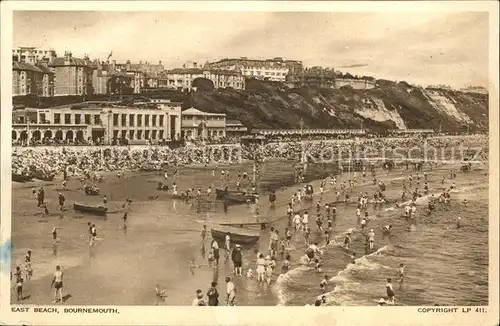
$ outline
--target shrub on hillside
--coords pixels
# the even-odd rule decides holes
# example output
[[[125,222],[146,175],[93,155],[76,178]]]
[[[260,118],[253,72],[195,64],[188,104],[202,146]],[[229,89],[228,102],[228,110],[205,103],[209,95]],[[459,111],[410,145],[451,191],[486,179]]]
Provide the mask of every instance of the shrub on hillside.
[[[214,83],[209,79],[203,77],[199,77],[199,78],[194,79],[191,86],[196,88],[198,91],[207,92],[213,92],[215,89]]]

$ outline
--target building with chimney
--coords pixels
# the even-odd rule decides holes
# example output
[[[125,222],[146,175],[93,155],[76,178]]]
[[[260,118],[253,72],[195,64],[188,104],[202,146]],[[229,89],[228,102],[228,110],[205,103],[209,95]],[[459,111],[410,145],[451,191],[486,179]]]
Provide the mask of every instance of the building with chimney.
[[[50,63],[53,59],[57,57],[56,51],[52,49],[42,48],[31,47],[19,46],[12,50],[12,55],[18,57],[18,61],[28,63],[33,65],[45,58],[49,60]]]
[[[296,74],[300,74],[300,72],[303,68],[302,62],[294,60],[285,60],[281,57],[276,57],[272,59],[266,59],[262,60],[254,59],[249,59],[246,57],[242,57],[238,59],[230,59],[226,58],[212,63],[207,63],[206,68],[239,71],[245,77],[272,81],[285,82],[288,74],[291,73]]]
[[[12,96],[23,96],[30,95],[48,97],[54,95],[54,73],[48,67],[48,58],[45,58],[34,64],[19,61],[19,56],[13,56],[12,69]]]
[[[84,97],[93,94],[92,79],[92,73],[94,68],[90,63],[88,56],[86,56],[82,59],[73,57],[71,51],[66,51],[63,57],[54,58],[48,65],[55,74],[54,91],[54,96],[62,96],[75,95]]]
[[[298,87],[302,86],[320,88],[335,88],[336,74],[335,70],[332,68],[325,68],[316,66],[309,68],[305,69],[300,77],[295,78],[295,86]]]
[[[166,71],[160,74],[161,78],[159,84],[163,87],[185,91],[191,91],[193,88],[192,84],[195,79],[200,78],[205,78],[212,81],[215,89],[224,88],[245,89],[245,78],[239,71],[201,68],[195,63],[193,63],[193,68],[187,68],[187,64],[182,67],[184,68],[178,68]]]
[[[125,72],[120,71],[116,70],[112,64],[105,62],[96,61],[92,64],[96,67],[95,68],[92,73],[92,82],[94,94],[120,94],[118,95],[127,94],[131,94],[134,92],[133,77]]]

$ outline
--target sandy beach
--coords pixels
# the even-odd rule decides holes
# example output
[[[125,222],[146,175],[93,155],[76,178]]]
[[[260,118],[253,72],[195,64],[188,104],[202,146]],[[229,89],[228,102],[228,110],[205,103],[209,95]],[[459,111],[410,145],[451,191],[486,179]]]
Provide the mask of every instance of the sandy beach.
[[[155,284],[159,283],[168,295],[163,305],[190,305],[198,287],[205,292],[214,278],[218,281],[222,304],[225,290],[224,277],[232,274],[232,262],[222,263],[216,274],[207,262],[200,235],[203,223],[208,228],[222,218],[252,218],[254,212],[246,205],[230,206],[226,214],[218,206],[215,212],[198,212],[194,206],[183,201],[170,199],[167,193],[155,190],[158,182],[171,183],[173,178],[165,181],[162,172],[130,172],[120,179],[113,173],[104,173],[104,181],[96,185],[108,196],[110,212],[106,219],[79,214],[72,210],[72,202],[99,203],[100,196],[84,196],[80,181],[75,179],[68,182],[68,189],[64,193],[66,197],[66,212],[56,212],[57,193],[62,180],[59,176],[54,182],[45,182],[46,198],[51,213],[47,218],[38,213],[31,191],[33,184],[13,184],[15,199],[12,205],[13,266],[24,266],[23,257],[28,248],[33,251],[32,263],[34,271],[33,279],[25,283],[23,304],[49,304],[52,300],[50,284],[55,265],[61,265],[65,273],[64,291],[67,304],[120,305],[155,305]],[[284,217],[271,225],[282,232],[287,225],[285,214],[290,196],[304,185],[281,186],[293,178],[293,169],[290,164],[274,162],[263,164],[261,182],[277,189],[276,209],[270,209],[266,193],[261,194],[261,217]],[[283,301],[283,292],[289,290],[275,272],[272,286],[258,286],[254,279],[233,278],[238,292],[237,305],[275,305]],[[213,177],[213,167],[193,167],[181,169],[175,180],[180,189],[216,187],[221,186],[220,169],[229,169],[233,177],[239,172],[251,173],[252,165],[245,164],[228,167],[219,167]],[[387,172],[378,169],[377,178],[388,183],[387,198],[399,198],[403,177],[416,172],[402,168]],[[306,304],[319,294],[316,289],[323,274],[309,272],[306,278],[311,290],[300,290],[294,295],[288,294],[284,304]],[[344,231],[355,226],[354,204],[340,204],[338,208],[338,217],[334,229],[334,237],[340,242]],[[269,230],[263,230],[258,245],[244,249],[243,267],[245,272],[248,268],[255,269],[255,250],[267,252]],[[94,249],[95,258],[90,259],[87,241],[87,221],[97,224],[100,240]],[[305,248],[301,236],[296,236],[291,252],[293,269],[301,268],[300,260]],[[325,272],[332,276],[342,271],[349,262],[341,253],[335,257]],[[430,180],[436,189],[442,177],[449,174],[450,166],[442,166],[431,172]],[[123,228],[122,215],[120,207],[128,197],[133,201],[126,232]],[[355,184],[353,194],[374,189],[369,176]],[[51,229],[56,226],[60,229],[57,258],[53,256]],[[312,241],[324,242],[322,233],[316,232],[314,222],[310,221]],[[322,203],[336,200],[333,191],[327,186]],[[302,204],[302,208],[311,207],[311,217],[320,194],[316,194],[314,202]],[[353,249],[362,253],[362,241],[354,240]],[[198,266],[191,275],[189,264],[193,259]],[[346,181],[353,176],[345,172],[339,179]],[[209,230],[204,246],[208,248],[211,236]],[[320,181],[316,180],[310,183],[318,190]],[[334,246],[328,251],[335,252],[339,250]],[[377,213],[381,217],[385,214],[383,210]],[[294,275],[294,270],[286,274]]]

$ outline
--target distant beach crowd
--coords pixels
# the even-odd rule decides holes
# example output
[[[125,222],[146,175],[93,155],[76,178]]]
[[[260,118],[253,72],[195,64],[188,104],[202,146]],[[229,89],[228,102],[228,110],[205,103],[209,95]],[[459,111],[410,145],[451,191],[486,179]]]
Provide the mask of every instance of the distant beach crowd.
[[[191,165],[205,165],[212,164],[219,165],[239,163],[246,160],[261,162],[272,159],[299,161],[304,159],[304,152],[313,157],[319,157],[325,150],[337,154],[347,155],[353,158],[380,157],[382,153],[388,150],[415,148],[423,150],[426,145],[428,148],[443,149],[461,146],[467,151],[468,146],[487,148],[488,140],[487,135],[470,135],[459,137],[455,136],[428,138],[357,138],[346,140],[326,141],[322,140],[302,141],[283,140],[279,142],[272,142],[265,144],[251,144],[247,145],[233,144],[222,145],[192,144],[171,150],[168,146],[151,146],[136,148],[132,146],[124,147],[115,146],[107,147],[93,147],[81,148],[75,147],[33,148],[14,149],[12,156],[12,171],[13,175],[42,177],[44,179],[50,179],[61,173],[67,173],[75,175],[93,172],[140,171],[163,171],[168,168]],[[483,155],[487,152],[483,150]]]

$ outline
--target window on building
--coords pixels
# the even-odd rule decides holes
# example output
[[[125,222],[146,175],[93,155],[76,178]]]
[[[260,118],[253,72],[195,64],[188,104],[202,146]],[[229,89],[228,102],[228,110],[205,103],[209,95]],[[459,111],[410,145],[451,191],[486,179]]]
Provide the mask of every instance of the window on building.
[[[121,138],[126,138],[127,136],[127,130],[122,130],[121,133]]]
[[[118,124],[119,118],[119,114],[113,114],[113,126],[116,126],[114,127],[118,126],[119,122]]]
[[[145,138],[146,140],[150,139],[150,130],[145,130]]]
[[[152,133],[151,139],[152,138],[154,140],[156,140],[157,132],[157,130],[153,130]]]
[[[164,131],[163,130],[159,130],[159,137],[158,135],[159,139],[163,139],[164,137]]]
[[[149,125],[149,120],[150,116],[146,114],[145,117],[145,126],[148,127]]]
[[[75,114],[75,124],[81,124],[81,114]]]
[[[59,113],[55,113],[54,116],[54,124],[60,124],[61,122],[61,114]]]
[[[137,125],[138,127],[142,127],[142,115],[140,114],[138,115],[137,116]],[[139,137],[138,139],[140,139]]]
[[[142,138],[142,133],[143,131],[142,130],[138,130],[137,133],[137,140],[141,140]]]
[[[135,120],[134,122],[135,118],[134,120],[135,115],[133,114],[129,114],[129,126],[133,127],[134,125],[135,127]],[[132,140],[132,137],[131,138]]]
[[[152,115],[152,126],[155,127],[156,127],[157,117],[157,115]]]
[[[94,115],[94,125],[101,125],[101,119],[99,114],[95,114],[97,115]]]
[[[67,124],[71,124],[71,114],[65,114],[64,117],[64,123]]]
[[[131,129],[129,132],[129,139],[132,140],[134,139],[135,135],[135,130]]]
[[[114,130],[113,133],[113,138],[117,139],[118,137],[118,133],[119,131],[118,130]]]
[[[80,85],[79,90],[79,94],[82,94],[82,88]]]
[[[84,117],[84,121],[86,125],[90,125],[91,123],[91,115],[89,114],[85,114]]]
[[[164,126],[164,117],[165,116],[161,115],[159,117],[159,126],[162,127]]]
[[[121,117],[121,126],[125,127],[127,126],[126,121],[127,114],[126,116],[126,114],[122,114]]]

